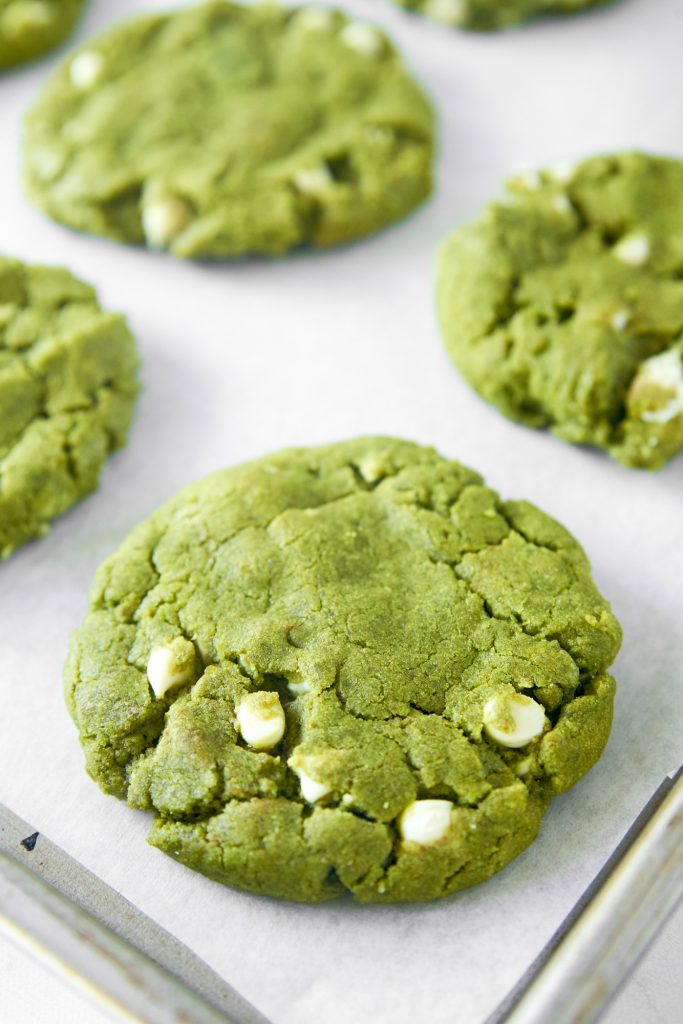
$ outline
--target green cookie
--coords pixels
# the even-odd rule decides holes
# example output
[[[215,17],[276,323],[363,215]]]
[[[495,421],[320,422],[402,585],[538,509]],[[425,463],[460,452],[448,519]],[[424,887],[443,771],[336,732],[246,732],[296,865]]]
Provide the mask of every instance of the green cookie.
[[[490,204],[478,219],[459,229],[446,241],[439,258],[437,294],[443,337],[451,358],[478,393],[512,419],[533,427],[547,427],[565,440],[599,446],[627,466],[658,469],[683,446],[683,161],[635,153],[595,157],[576,166],[565,165],[519,176],[507,182],[508,195]]]
[[[271,5],[244,6],[222,0],[163,15],[145,16],[118,26],[80,50],[58,69],[29,115],[26,126],[25,177],[31,199],[55,219],[82,231],[168,250],[178,257],[223,259],[253,253],[276,255],[305,244],[327,246],[364,236],[404,216],[430,193],[434,117],[425,95],[407,73],[398,54],[381,31],[327,8],[290,9]]]
[[[84,6],[85,0],[0,0],[0,69],[29,61],[58,46],[72,31]]]
[[[481,31],[497,30],[511,27],[537,16],[548,14],[569,14],[591,7],[604,5],[612,0],[393,0],[400,6],[408,10],[420,13],[434,20],[449,26]]]
[[[552,795],[570,788],[599,758],[610,730],[614,684],[606,671],[619,649],[621,629],[593,584],[584,551],[563,527],[525,501],[502,501],[472,470],[407,441],[369,438],[310,449],[284,451],[211,476],[188,487],[137,528],[96,574],[88,617],[73,635],[65,675],[67,702],[81,737],[88,771],[105,791],[155,813],[150,842],[191,867],[229,885],[273,896],[315,902],[349,892],[362,903],[433,899],[485,880],[533,841]]]
[[[109,453],[124,444],[138,391],[136,375],[138,360],[135,343],[121,316],[102,311],[93,289],[62,269],[27,265],[0,256],[0,558],[9,555],[19,544],[48,532],[49,521],[97,487],[100,471]]]

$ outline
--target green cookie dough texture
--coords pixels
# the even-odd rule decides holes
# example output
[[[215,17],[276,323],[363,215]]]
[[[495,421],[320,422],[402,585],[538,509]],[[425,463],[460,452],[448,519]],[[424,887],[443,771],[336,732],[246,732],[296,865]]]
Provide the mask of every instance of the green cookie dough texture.
[[[532,842],[552,795],[570,788],[598,759],[610,730],[614,684],[606,672],[620,645],[620,628],[592,581],[586,555],[564,528],[525,501],[502,501],[473,471],[407,441],[367,438],[318,448],[285,451],[209,477],[188,487],[137,528],[95,576],[89,615],[73,635],[65,675],[68,706],[80,733],[88,771],[107,792],[156,813],[149,840],[162,851],[217,880],[259,893],[305,901],[324,901],[348,891],[361,902],[422,900],[442,896],[488,878]]]
[[[635,153],[594,157],[576,166],[564,165],[522,175],[507,182],[508,196],[491,203],[479,218],[455,232],[444,244],[439,258],[437,296],[443,338],[451,358],[478,393],[510,418],[532,427],[546,427],[567,441],[599,446],[627,466],[657,469],[682,448],[683,437],[683,161]]]
[[[405,9],[419,13],[445,25],[480,31],[498,30],[517,25],[539,15],[552,14],[571,14],[595,6],[602,6],[612,0],[393,0],[397,4]]]
[[[138,360],[134,341],[121,316],[101,310],[94,289],[60,268],[25,265],[15,260],[0,257],[0,558],[10,554],[19,544],[48,532],[49,521],[97,487],[100,470],[109,452],[124,444],[138,391],[136,376]]]
[[[330,8],[286,8],[273,5],[244,6],[222,0],[168,14],[146,16],[120,25],[81,49],[58,69],[29,115],[26,128],[25,176],[30,198],[53,218],[82,231],[171,251],[177,257],[223,259],[251,253],[277,255],[300,245],[328,246],[364,236],[404,216],[430,193],[434,117],[425,95],[407,73],[397,52],[378,28],[357,22]]]
[[[57,47],[72,31],[84,6],[85,0],[0,0],[0,68],[9,67],[29,61]]]

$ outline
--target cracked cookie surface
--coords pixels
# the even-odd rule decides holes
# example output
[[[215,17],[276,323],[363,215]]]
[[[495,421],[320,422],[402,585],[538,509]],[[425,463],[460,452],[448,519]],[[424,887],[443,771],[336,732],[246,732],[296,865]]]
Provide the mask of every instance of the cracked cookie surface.
[[[72,31],[85,4],[85,0],[0,0],[0,68],[14,66],[31,60],[57,47]]]
[[[503,29],[522,23],[535,17],[547,14],[571,14],[592,7],[606,5],[614,0],[393,0],[397,4],[407,10],[419,13],[445,25],[479,31],[490,31]]]
[[[507,182],[508,196],[489,205],[478,219],[456,231],[445,243],[439,256],[437,296],[442,333],[449,354],[470,385],[508,417],[532,427],[547,428],[569,442],[599,446],[627,466],[657,469],[683,448],[683,208],[683,161],[637,153],[621,153],[524,174]]]
[[[329,246],[367,235],[405,215],[430,194],[434,119],[427,97],[407,73],[396,50],[378,28],[354,21],[332,9],[244,6],[221,0],[163,15],[151,15],[126,22],[88,43],[59,68],[26,118],[25,178],[30,198],[53,218],[79,230],[172,252],[182,258],[224,259],[249,254],[278,255],[302,245]]]
[[[599,757],[610,730],[614,684],[606,671],[620,647],[621,629],[593,584],[586,555],[563,527],[525,501],[502,501],[475,472],[413,443],[387,438],[366,438],[317,448],[288,450],[213,475],[185,489],[138,527],[97,572],[87,617],[73,635],[64,677],[68,705],[81,737],[88,771],[104,790],[155,814],[149,841],[171,856],[223,883],[260,893],[314,903],[349,891],[361,902],[422,900],[439,897],[488,878],[532,842],[551,797],[569,788]]]
[[[138,391],[136,346],[122,316],[101,310],[94,289],[61,268],[28,265],[0,256],[0,558],[7,555],[25,541],[45,534],[54,518],[97,487],[100,471],[109,453],[125,443]]]

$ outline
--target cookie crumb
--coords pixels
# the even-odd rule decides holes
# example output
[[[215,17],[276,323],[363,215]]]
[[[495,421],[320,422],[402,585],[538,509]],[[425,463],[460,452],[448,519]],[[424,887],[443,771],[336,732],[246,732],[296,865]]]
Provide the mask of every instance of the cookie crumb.
[[[25,838],[20,841],[20,845],[29,852],[32,852],[35,848],[40,833],[37,831]]]

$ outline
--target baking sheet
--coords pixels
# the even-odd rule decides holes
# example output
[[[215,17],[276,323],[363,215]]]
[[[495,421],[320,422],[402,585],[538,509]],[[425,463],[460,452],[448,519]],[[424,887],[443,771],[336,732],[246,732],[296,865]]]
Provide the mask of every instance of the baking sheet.
[[[254,261],[226,267],[185,266],[164,257],[77,236],[42,219],[21,197],[17,165],[20,114],[55,60],[0,79],[0,247],[24,259],[62,263],[99,286],[104,303],[127,312],[143,353],[145,390],[129,447],[110,461],[100,491],[59,521],[48,538],[25,548],[0,567],[0,798],[184,941],[277,1024],[432,1021],[478,1024],[528,965],[605,859],[658,782],[683,756],[683,458],[655,476],[621,468],[602,457],[508,423],[474,396],[450,366],[439,343],[432,303],[433,252],[444,231],[473,215],[509,170],[619,147],[641,147],[683,155],[682,3],[677,0],[623,0],[612,8],[491,37],[450,32],[392,9],[384,0],[348,0],[345,7],[390,29],[442,113],[439,188],[435,198],[411,219],[373,239],[329,254],[302,254],[278,263]],[[284,445],[318,443],[367,432],[394,433],[429,443],[477,468],[508,497],[527,497],[563,521],[585,545],[597,579],[623,625],[626,640],[614,670],[620,685],[613,736],[600,765],[570,793],[555,801],[537,843],[511,866],[485,885],[435,905],[365,909],[342,903],[309,908],[236,893],[196,876],[144,844],[149,818],[105,796],[85,777],[75,733],[62,704],[60,680],[68,633],[81,619],[93,570],[135,523],[192,478]],[[82,27],[81,39],[120,15],[168,3],[94,0]]]

